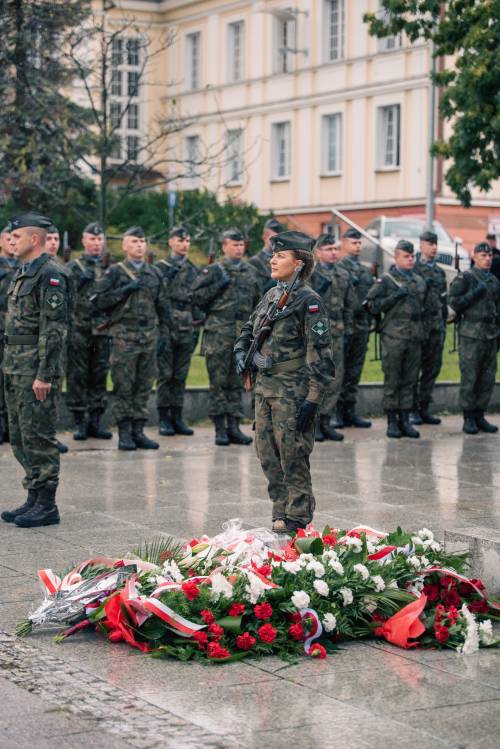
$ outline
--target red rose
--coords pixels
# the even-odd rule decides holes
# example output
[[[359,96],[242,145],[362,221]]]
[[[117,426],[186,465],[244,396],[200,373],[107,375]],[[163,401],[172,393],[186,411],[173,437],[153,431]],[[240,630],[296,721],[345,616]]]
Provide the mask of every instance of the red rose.
[[[208,630],[212,636],[212,638],[218,640],[222,637],[224,633],[224,629],[219,625],[215,623],[211,623],[208,627]]]
[[[469,597],[474,594],[474,593],[473,589],[469,583],[465,582],[460,582],[457,587],[459,594],[463,597]]]
[[[484,583],[479,579],[474,579],[476,578],[470,580],[471,584],[475,585],[479,590],[484,591],[485,589]]]
[[[327,657],[327,653],[325,649],[322,645],[318,643],[314,643],[310,648],[308,652],[308,656],[315,657],[320,659],[324,659]]]
[[[336,545],[337,541],[336,536],[331,533],[329,533],[324,535],[322,541],[325,545],[332,546],[332,547]]]
[[[432,583],[430,584],[425,584],[423,588],[423,592],[427,597],[429,602],[433,602],[439,600],[439,589],[437,585]]]
[[[193,639],[197,641],[200,649],[205,649],[208,643],[208,636],[206,632],[204,631],[198,631],[193,634]]]
[[[245,605],[242,603],[233,603],[230,607],[228,611],[228,615],[232,617],[234,617],[239,616],[243,614],[245,610]]]
[[[189,601],[193,600],[198,597],[199,593],[199,588],[194,582],[189,581],[182,583],[181,588],[184,594],[185,594]]]
[[[215,618],[213,614],[210,610],[202,610],[200,613],[206,625],[207,624],[212,624],[215,620]]]
[[[453,577],[446,575],[448,576],[445,576],[441,577],[440,581],[441,587],[446,588],[452,588],[456,587],[456,581]]]
[[[303,627],[301,623],[295,623],[290,626],[288,632],[290,637],[294,640],[299,641],[303,641],[305,638],[305,633]]]
[[[221,647],[218,642],[212,642],[208,644],[207,653],[210,658],[217,659],[226,658],[230,656],[230,652],[225,648]]]
[[[269,603],[265,602],[265,603],[254,605],[254,613],[257,619],[265,620],[271,618],[273,611],[272,607]]]
[[[456,590],[457,589],[451,589],[442,594],[442,601],[446,607],[455,606],[461,606],[461,599]]]
[[[270,624],[268,623],[261,626],[258,630],[258,634],[260,639],[264,642],[269,644],[273,643],[277,635],[277,630]]]
[[[249,633],[245,632],[236,638],[237,647],[242,650],[250,650],[254,646],[256,642],[256,638]]]
[[[437,641],[441,644],[445,644],[449,637],[449,632],[448,628],[438,625],[434,629],[435,637]]]
[[[472,601],[467,604],[469,610],[473,613],[487,614],[489,610],[488,603],[484,598],[480,600]]]

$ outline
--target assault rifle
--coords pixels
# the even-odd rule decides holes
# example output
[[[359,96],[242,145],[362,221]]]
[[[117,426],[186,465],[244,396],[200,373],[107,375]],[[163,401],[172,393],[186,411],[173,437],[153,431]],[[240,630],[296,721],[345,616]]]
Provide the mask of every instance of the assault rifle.
[[[71,248],[70,248],[68,232],[66,229],[63,234],[63,242],[62,257],[65,264],[69,262],[71,258]]]
[[[377,316],[374,326],[373,330],[374,334],[374,355],[371,361],[380,361],[381,357],[380,344],[380,331],[379,331],[381,320],[380,316]],[[378,263],[373,261],[371,268],[372,275],[376,280],[379,276],[378,271]]]
[[[453,319],[453,343],[452,348],[448,353],[456,353],[458,349],[457,347],[458,333],[458,317],[456,312]],[[460,269],[460,261],[458,249],[458,242],[455,242],[454,268],[458,272]]]
[[[278,313],[284,309],[291,294],[297,285],[299,281],[305,264],[301,262],[295,270],[291,279],[286,288],[275,302],[270,306],[257,331],[248,350],[245,358],[243,375],[244,387],[247,392],[253,390],[252,376],[252,372],[255,366],[262,368],[268,363],[268,358],[260,354],[260,349],[270,334]]]

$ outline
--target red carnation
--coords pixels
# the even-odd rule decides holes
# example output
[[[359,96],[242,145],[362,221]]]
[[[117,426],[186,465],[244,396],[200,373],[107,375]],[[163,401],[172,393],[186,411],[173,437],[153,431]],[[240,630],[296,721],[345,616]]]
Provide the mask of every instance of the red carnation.
[[[457,587],[459,594],[463,597],[470,597],[474,593],[473,589],[469,583],[467,582],[460,582]]]
[[[208,636],[206,632],[204,631],[198,631],[193,634],[193,639],[195,639],[198,643],[198,645],[200,649],[205,649],[208,643]]]
[[[184,594],[185,594],[189,601],[191,601],[198,597],[199,593],[199,588],[195,583],[190,581],[185,581],[187,582],[182,583],[181,588]]]
[[[337,538],[331,533],[329,533],[324,535],[322,540],[325,545],[332,546],[332,547],[336,545],[337,543]]]
[[[227,649],[222,647],[218,642],[212,642],[208,644],[207,653],[210,658],[216,659],[220,659],[229,657],[230,653]]]
[[[236,638],[237,647],[242,650],[250,650],[254,646],[256,642],[256,638],[249,633],[245,632]]]
[[[435,584],[429,583],[431,584],[425,584],[423,588],[423,592],[427,597],[429,602],[433,602],[439,600],[439,595],[440,595],[438,586]]]
[[[488,603],[484,598],[480,600],[472,601],[467,604],[468,608],[472,613],[481,614],[487,614],[489,610]]]
[[[277,635],[277,630],[270,624],[268,623],[261,626],[258,630],[258,634],[260,639],[264,642],[269,644],[273,643]]]
[[[439,643],[444,645],[447,641],[449,637],[449,631],[447,627],[439,625],[434,627],[435,638]]]
[[[485,587],[483,582],[479,579],[474,579],[476,578],[470,580],[471,584],[476,586],[479,590],[484,591]]]
[[[290,626],[288,632],[290,637],[294,640],[299,641],[303,641],[305,638],[305,633],[303,627],[301,623],[295,623]]]
[[[440,583],[442,588],[452,588],[456,587],[456,580],[452,577],[448,575],[441,577]]]
[[[322,645],[318,643],[314,643],[310,648],[308,652],[308,656],[315,657],[320,659],[324,659],[327,657],[327,653],[325,649]]]
[[[228,615],[232,617],[234,617],[239,616],[243,614],[245,610],[245,604],[241,603],[233,603],[230,607],[228,611]]]
[[[461,605],[461,599],[456,590],[457,589],[450,589],[442,595],[442,601],[446,607],[454,606],[456,607]]]
[[[273,611],[272,607],[269,603],[265,602],[265,603],[254,605],[254,613],[257,619],[265,620],[271,618]]]
[[[261,566],[257,568],[257,571],[264,576],[267,577],[271,574],[272,568],[273,567],[269,564],[262,564]]]
[[[215,623],[211,623],[208,627],[208,630],[212,636],[212,638],[218,640],[222,637],[224,633],[224,629],[219,625]]]
[[[450,606],[448,610],[447,615],[451,622],[454,623],[455,621],[458,617],[459,613],[456,607],[454,606]]]
[[[215,618],[213,614],[210,610],[202,610],[200,613],[206,625],[211,624],[215,621]]]
[[[301,622],[302,620],[301,614],[297,611],[292,613],[288,613],[288,619],[294,623]]]

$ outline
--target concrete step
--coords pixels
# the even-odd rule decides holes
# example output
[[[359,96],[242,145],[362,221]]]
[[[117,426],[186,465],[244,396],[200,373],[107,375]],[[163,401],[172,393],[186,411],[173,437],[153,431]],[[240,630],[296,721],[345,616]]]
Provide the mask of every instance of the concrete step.
[[[469,550],[472,567],[467,576],[481,579],[484,583],[488,592],[494,595],[500,595],[500,530],[475,526],[471,526],[455,530],[445,530],[444,535],[445,548],[449,551]]]

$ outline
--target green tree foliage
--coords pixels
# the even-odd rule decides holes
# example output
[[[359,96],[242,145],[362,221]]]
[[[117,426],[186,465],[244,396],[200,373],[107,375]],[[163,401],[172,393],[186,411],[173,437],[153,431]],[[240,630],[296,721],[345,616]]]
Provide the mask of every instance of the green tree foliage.
[[[434,153],[452,161],[444,178],[464,206],[471,205],[471,188],[475,187],[485,192],[491,189],[493,181],[500,178],[500,69],[499,60],[500,38],[500,0],[381,0],[382,13],[368,13],[363,16],[371,34],[380,37],[404,32],[412,42],[422,38],[433,41],[436,57],[450,57],[446,69],[436,72],[435,81],[442,89],[440,112],[444,119],[452,123],[452,135],[432,145]]]

